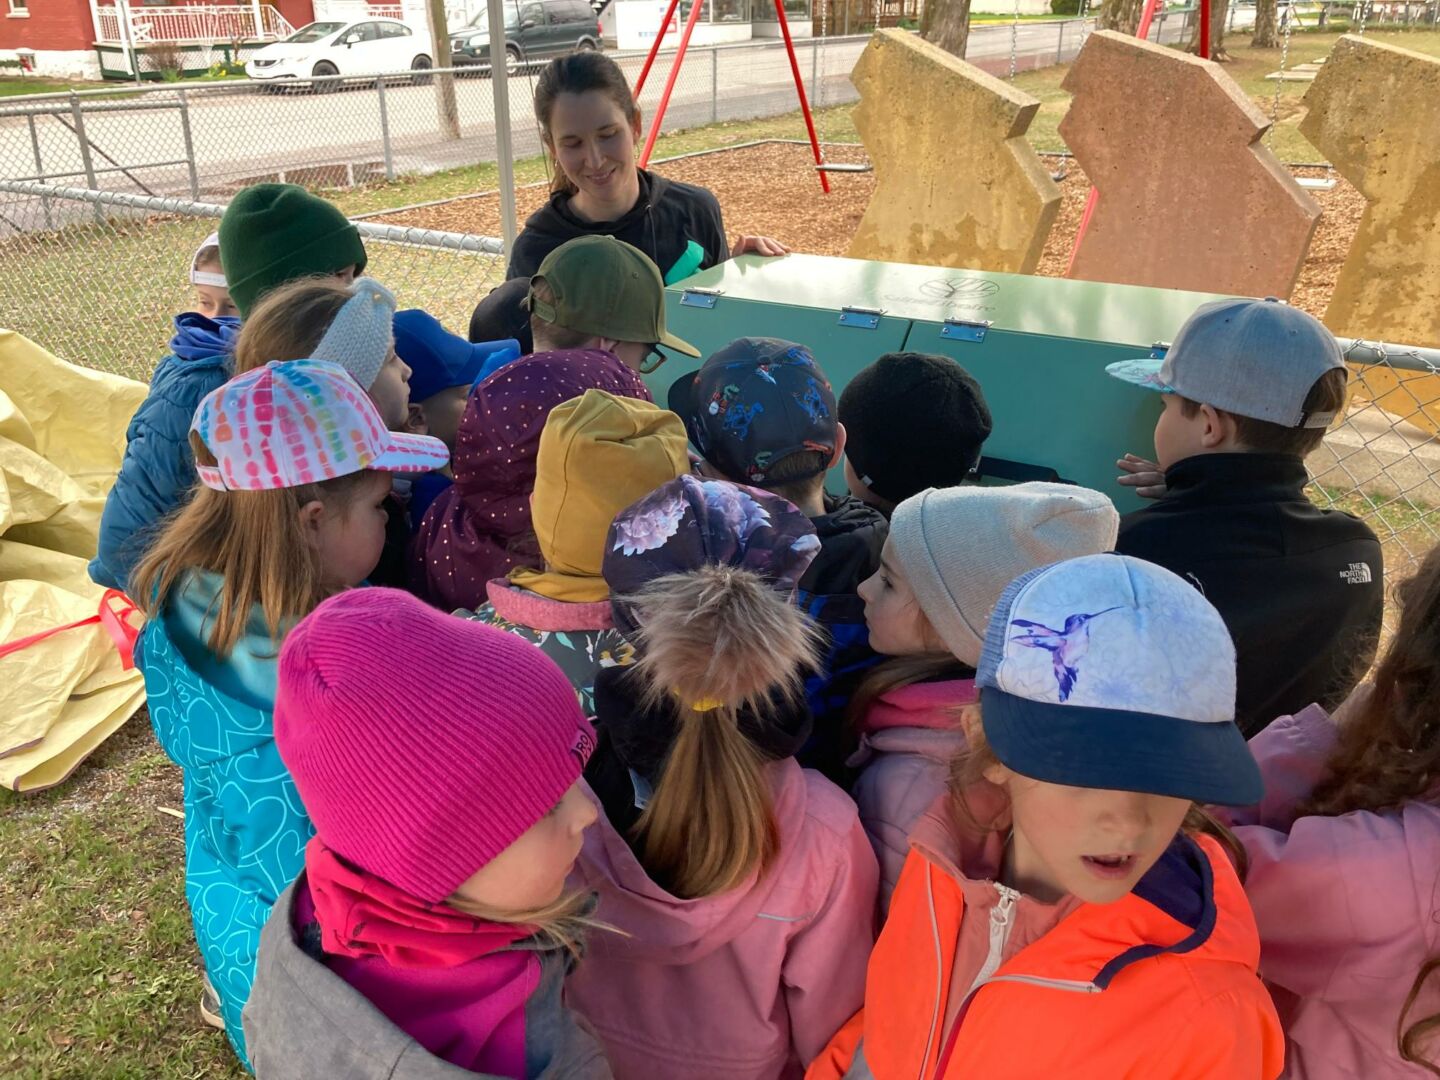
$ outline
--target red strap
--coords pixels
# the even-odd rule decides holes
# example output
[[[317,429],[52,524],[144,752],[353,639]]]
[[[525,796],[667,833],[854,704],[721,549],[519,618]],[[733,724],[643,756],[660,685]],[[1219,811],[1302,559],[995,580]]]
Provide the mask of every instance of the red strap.
[[[126,595],[118,590],[111,589],[104,592],[97,615],[5,643],[0,645],[0,659],[64,631],[98,623],[106,630],[120,655],[123,669],[130,670],[134,667],[134,647],[141,628],[132,622],[131,616],[138,614],[138,610]]]

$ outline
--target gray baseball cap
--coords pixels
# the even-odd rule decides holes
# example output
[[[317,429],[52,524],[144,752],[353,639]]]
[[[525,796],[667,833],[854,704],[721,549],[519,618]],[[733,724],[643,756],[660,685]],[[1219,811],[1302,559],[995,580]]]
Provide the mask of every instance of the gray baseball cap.
[[[1122,361],[1106,366],[1110,375],[1160,393],[1173,393],[1230,413],[1291,428],[1325,428],[1335,419],[1335,412],[1305,414],[1303,404],[1314,384],[1330,370],[1344,368],[1343,354],[1333,334],[1314,317],[1272,296],[1262,299],[1230,298],[1201,305],[1179,330],[1163,359],[1147,358]]]

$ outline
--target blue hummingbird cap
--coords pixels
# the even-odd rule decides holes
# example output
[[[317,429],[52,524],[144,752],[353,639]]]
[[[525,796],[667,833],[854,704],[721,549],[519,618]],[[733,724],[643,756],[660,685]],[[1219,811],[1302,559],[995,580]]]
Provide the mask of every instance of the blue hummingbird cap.
[[[1003,765],[1033,779],[1070,786],[1151,793],[1225,805],[1248,805],[1259,801],[1264,789],[1259,770],[1234,720],[1236,673],[1234,645],[1220,614],[1195,587],[1166,569],[1126,555],[1098,554],[1055,563],[1020,576],[1007,587],[992,615],[976,676],[987,742]]]
[[[787,476],[792,482],[825,472],[838,442],[837,402],[831,386],[808,348],[794,342],[772,338],[737,338],[709,357],[698,371],[680,377],[669,389],[667,406],[681,417],[694,448],[730,481],[765,486],[774,465],[798,452],[819,451],[826,460],[809,474]]]

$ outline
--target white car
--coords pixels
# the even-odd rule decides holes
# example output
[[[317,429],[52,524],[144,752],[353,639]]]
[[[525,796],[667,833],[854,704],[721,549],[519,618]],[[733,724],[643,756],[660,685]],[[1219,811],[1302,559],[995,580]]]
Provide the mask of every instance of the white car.
[[[417,31],[399,21],[384,19],[366,19],[349,22],[329,21],[308,24],[283,41],[272,43],[256,51],[245,64],[247,77],[256,80],[306,79],[409,71],[426,71],[433,67],[433,51],[429,33]],[[319,83],[316,88],[338,88],[338,84]]]

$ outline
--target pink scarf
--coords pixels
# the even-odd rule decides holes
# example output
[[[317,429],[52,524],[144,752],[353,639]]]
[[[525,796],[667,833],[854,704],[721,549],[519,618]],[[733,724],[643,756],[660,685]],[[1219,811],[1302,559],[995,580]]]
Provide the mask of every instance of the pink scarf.
[[[531,934],[528,927],[486,922],[444,905],[422,901],[348,863],[315,836],[305,851],[308,897],[301,897],[300,920],[308,922],[305,899],[311,902],[329,967],[430,1053],[464,1069],[525,1080],[525,1004],[540,982],[540,962],[536,952],[509,948]]]

